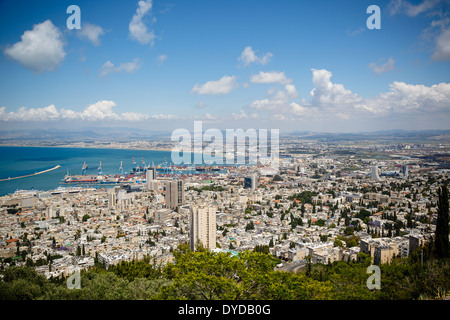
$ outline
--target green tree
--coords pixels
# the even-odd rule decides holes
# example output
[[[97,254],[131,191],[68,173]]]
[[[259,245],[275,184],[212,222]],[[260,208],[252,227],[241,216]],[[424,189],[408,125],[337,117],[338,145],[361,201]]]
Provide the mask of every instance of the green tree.
[[[449,196],[448,189],[447,185],[442,186],[438,192],[439,199],[438,202],[438,214],[435,235],[435,243],[436,253],[439,258],[449,257]]]
[[[164,271],[165,278],[172,280],[171,285],[162,287],[157,299],[219,300],[223,299],[230,300],[254,300],[269,299],[287,300],[310,299],[325,299],[332,295],[332,285],[328,282],[320,282],[309,278],[303,274],[274,271],[274,267],[280,261],[267,254],[256,252],[247,251],[239,253],[239,258],[228,253],[215,253],[206,251],[204,252],[188,252],[178,255],[175,264],[168,264]]]
[[[253,221],[250,221],[246,226],[245,231],[253,230],[255,229]]]

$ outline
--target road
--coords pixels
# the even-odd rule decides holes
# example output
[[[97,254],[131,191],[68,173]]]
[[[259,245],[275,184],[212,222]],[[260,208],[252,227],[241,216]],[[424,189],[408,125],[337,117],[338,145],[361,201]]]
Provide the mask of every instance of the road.
[[[305,260],[303,260],[296,262],[292,262],[284,263],[282,267],[278,268],[274,269],[278,271],[294,272],[294,273],[298,271],[300,268],[305,267],[307,263]]]

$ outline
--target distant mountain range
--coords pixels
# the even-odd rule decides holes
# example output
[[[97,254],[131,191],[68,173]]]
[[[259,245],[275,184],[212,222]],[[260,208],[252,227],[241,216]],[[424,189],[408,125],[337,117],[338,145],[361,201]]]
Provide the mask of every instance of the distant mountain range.
[[[313,132],[309,131],[285,133],[284,136],[292,136],[301,137],[305,139],[336,141],[353,140],[357,139],[362,140],[428,140],[432,141],[441,140],[450,140],[450,130],[406,130],[398,129],[396,130],[384,130],[373,132],[343,133]]]
[[[54,143],[73,142],[91,142],[95,141],[108,142],[124,142],[142,140],[148,140],[152,141],[161,140],[170,140],[171,132],[167,131],[157,131],[134,128],[128,128],[120,127],[116,128],[98,127],[93,128],[84,128],[79,130],[67,129],[31,129],[9,130],[0,130],[0,142],[4,143],[23,142],[50,142]],[[303,131],[279,133],[281,138],[285,138],[290,136],[309,140],[332,141],[370,140],[409,141],[435,141],[446,140],[450,141],[450,130],[381,130],[383,131],[371,132],[347,133],[335,133]]]
[[[170,133],[166,132],[154,131],[132,128],[120,128],[84,128],[80,130],[46,129],[48,130],[38,129],[4,130],[0,130],[0,141],[5,142],[11,141],[58,142],[78,142],[101,141],[120,141],[153,140],[157,140],[166,137],[170,137]]]

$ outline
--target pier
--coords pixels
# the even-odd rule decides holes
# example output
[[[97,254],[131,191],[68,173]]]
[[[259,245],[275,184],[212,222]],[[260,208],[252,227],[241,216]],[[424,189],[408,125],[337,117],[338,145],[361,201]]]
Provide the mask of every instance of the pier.
[[[34,173],[34,174],[25,175],[16,177],[8,178],[4,179],[0,179],[0,183],[2,181],[6,181],[11,180],[24,178],[34,176],[45,173],[51,171],[52,171],[61,167],[62,166],[58,165],[54,167],[49,169]]]

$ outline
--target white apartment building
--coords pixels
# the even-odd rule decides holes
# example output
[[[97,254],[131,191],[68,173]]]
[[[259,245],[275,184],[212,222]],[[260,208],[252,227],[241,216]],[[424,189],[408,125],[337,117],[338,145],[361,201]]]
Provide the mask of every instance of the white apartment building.
[[[195,206],[191,207],[190,216],[190,240],[191,250],[195,250],[196,245],[200,241],[203,246],[211,250],[216,248],[216,207],[211,205],[203,205],[199,206]]]

